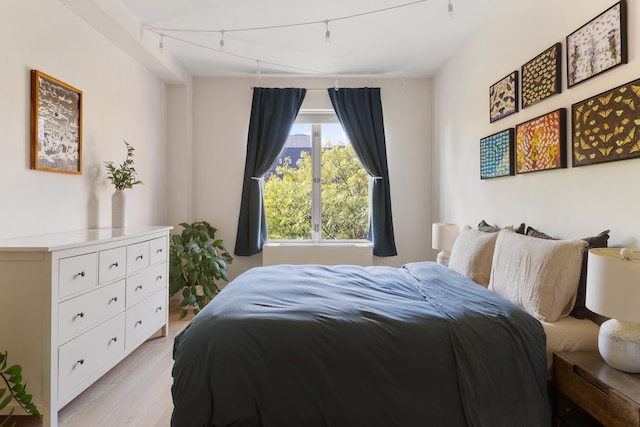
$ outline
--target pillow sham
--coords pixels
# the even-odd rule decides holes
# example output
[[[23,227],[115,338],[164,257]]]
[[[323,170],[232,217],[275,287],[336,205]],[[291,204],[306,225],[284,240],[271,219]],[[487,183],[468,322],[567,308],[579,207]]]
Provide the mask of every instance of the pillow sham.
[[[581,240],[587,241],[587,246],[584,250],[580,277],[576,300],[575,304],[570,314],[575,317],[581,319],[587,317],[591,318],[598,315],[586,307],[586,284],[587,272],[588,250],[594,248],[602,248],[608,246],[608,242],[610,230],[605,230],[597,235],[583,238]],[[527,235],[540,238],[557,240],[556,239],[542,232],[531,227],[527,227]]]
[[[512,231],[505,229],[498,233],[493,257],[489,289],[509,300],[524,309],[533,316],[541,320],[552,322],[569,315],[575,303],[584,250],[587,244],[584,240],[552,240],[536,238],[524,235],[519,235]]]
[[[489,233],[476,230],[467,225],[463,228],[455,241],[451,251],[448,267],[453,270],[471,279],[482,286],[487,287],[490,278],[492,261],[495,243],[499,233]]]
[[[481,220],[479,224],[478,225],[478,229],[479,231],[488,232],[498,232],[502,229],[500,227],[489,224],[484,220]],[[525,227],[526,229],[525,223],[521,223],[521,225],[516,228],[514,228],[514,231],[519,234],[525,234]]]
[[[477,227],[479,231],[492,233],[493,232],[499,232],[501,228],[500,227],[488,224],[485,220],[481,220]]]

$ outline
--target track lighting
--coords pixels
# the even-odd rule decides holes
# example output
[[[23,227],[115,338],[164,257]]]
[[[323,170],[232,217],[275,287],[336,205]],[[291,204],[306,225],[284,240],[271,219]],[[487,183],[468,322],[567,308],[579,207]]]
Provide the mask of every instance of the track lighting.
[[[325,44],[329,45],[331,42],[331,34],[328,26],[329,20],[325,20],[326,29],[325,36]]]

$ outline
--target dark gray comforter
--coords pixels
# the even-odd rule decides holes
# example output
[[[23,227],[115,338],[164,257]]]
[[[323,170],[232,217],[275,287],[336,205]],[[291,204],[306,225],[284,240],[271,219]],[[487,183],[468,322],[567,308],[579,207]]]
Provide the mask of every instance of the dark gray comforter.
[[[175,339],[172,395],[174,400],[173,427],[222,426],[306,427],[311,426],[353,427],[362,426],[453,426],[522,427],[549,426],[551,420],[546,391],[545,335],[539,322],[509,302],[437,263],[411,263],[402,268],[341,266],[279,266],[255,268],[234,279]]]

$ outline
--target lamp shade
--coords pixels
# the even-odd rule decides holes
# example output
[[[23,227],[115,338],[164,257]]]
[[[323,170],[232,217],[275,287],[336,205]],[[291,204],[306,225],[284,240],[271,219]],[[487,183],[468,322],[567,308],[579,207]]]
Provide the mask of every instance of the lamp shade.
[[[437,250],[446,251],[450,251],[459,233],[459,229],[458,225],[454,224],[450,224],[445,222],[446,223],[432,223],[432,248]]]
[[[588,257],[586,297],[586,306],[591,310],[604,316],[627,322],[640,323],[640,252],[623,249],[626,259],[622,257],[620,248],[590,249]]]

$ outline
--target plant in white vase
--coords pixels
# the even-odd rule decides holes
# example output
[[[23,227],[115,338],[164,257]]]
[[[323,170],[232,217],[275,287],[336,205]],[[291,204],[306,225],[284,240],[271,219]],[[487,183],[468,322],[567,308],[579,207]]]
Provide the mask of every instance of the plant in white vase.
[[[116,167],[113,161],[104,161],[107,171],[107,177],[114,186],[116,190],[112,196],[112,228],[126,228],[127,223],[126,218],[126,200],[124,190],[131,188],[137,184],[143,183],[138,179],[134,164],[134,147],[124,140],[127,150],[127,154],[126,158],[121,164]]]

